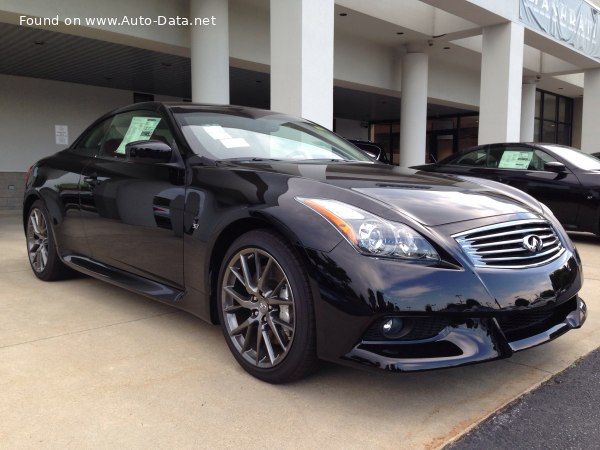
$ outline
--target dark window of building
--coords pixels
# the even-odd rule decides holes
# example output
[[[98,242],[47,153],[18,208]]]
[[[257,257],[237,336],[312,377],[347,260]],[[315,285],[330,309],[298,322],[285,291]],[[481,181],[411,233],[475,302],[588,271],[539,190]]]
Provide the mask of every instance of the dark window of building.
[[[534,141],[571,145],[573,100],[570,98],[561,96],[545,91],[537,90],[536,95]]]
[[[444,158],[460,150],[477,145],[479,123],[477,114],[466,114],[464,115],[453,115],[428,118],[426,132],[426,162],[434,162]],[[383,146],[390,156],[393,164],[399,164],[400,132],[400,123],[395,121],[387,122],[370,123],[370,139]]]
[[[154,95],[150,94],[134,92],[133,95],[133,102],[136,103],[154,101]]]

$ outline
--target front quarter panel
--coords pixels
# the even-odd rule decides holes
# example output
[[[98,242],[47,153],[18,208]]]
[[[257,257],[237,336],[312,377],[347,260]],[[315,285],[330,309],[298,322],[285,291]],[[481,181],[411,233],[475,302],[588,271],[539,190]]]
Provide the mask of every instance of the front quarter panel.
[[[64,151],[40,161],[33,166],[31,174],[26,186],[26,190],[24,199],[26,207],[38,197],[43,201],[48,211],[61,257],[70,254],[88,254],[87,244],[80,220],[79,195],[78,195],[81,171],[90,159],[68,152]],[[24,217],[29,213],[24,210]]]
[[[219,252],[222,242],[229,244],[240,235],[258,226],[270,227],[282,234],[299,249],[314,248],[328,253],[344,238],[321,217],[296,200],[296,196],[316,195],[320,192],[315,181],[298,179],[281,174],[223,167],[197,166],[190,169],[191,180],[186,191],[184,221],[184,265],[186,287],[206,299],[199,307],[198,315],[206,318],[210,316],[208,300],[211,295],[211,275],[218,271],[222,260],[212,260],[214,254]],[[334,195],[326,191],[337,188],[325,186],[320,195]]]

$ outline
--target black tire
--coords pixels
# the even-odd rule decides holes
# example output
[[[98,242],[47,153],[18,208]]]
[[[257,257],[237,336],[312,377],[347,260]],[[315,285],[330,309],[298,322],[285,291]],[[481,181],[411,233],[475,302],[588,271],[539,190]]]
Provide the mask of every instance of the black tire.
[[[26,234],[26,242],[29,261],[33,272],[37,278],[46,281],[52,281],[64,278],[70,272],[60,259],[57,249],[51,223],[48,212],[44,204],[41,200],[36,200],[29,209],[25,226]]]
[[[249,232],[235,240],[225,255],[219,274],[218,289],[218,313],[226,342],[237,361],[248,373],[261,380],[274,384],[290,382],[305,377],[317,367],[314,309],[307,275],[294,249],[276,233],[263,229]]]

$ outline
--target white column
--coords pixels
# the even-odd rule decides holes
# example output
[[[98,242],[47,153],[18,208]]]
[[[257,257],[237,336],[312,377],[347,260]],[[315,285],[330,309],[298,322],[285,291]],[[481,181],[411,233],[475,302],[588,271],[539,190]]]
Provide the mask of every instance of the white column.
[[[229,104],[229,33],[228,0],[190,0],[190,18],[206,18],[210,19],[211,24],[191,26],[191,72],[192,98],[193,102],[224,104]]]
[[[522,88],[521,117],[520,130],[520,142],[531,142],[535,140],[534,134],[535,128],[535,108],[536,86],[536,79],[525,79]]]
[[[600,151],[600,129],[598,116],[600,111],[600,69],[591,69],[584,72],[584,89],[582,117],[581,150],[587,153],[592,153]]]
[[[271,109],[311,120],[329,129],[333,129],[333,68],[334,46],[334,0],[271,0],[270,6],[271,76]]]
[[[406,167],[425,163],[426,143],[428,76],[428,53],[418,52],[419,48],[407,48],[408,52],[402,57],[400,136],[400,166]]]
[[[496,142],[518,142],[520,138],[520,122],[524,43],[524,29],[522,25],[511,22],[505,24],[490,26],[483,29],[480,97],[479,144],[486,144]]]

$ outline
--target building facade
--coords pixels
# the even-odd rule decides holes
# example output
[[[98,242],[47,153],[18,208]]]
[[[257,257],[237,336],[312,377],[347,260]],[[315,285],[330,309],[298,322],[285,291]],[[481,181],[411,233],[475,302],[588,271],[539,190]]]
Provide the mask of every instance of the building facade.
[[[350,138],[375,140],[384,146],[396,164],[410,167],[476,144],[511,141],[547,141],[575,146],[588,153],[599,151],[600,128],[595,123],[600,104],[600,28],[597,5],[583,0],[208,0],[101,0],[93,3],[74,0],[4,0],[0,5],[0,168],[0,208],[19,208],[23,174],[37,159],[67,147],[92,120],[114,108],[147,99],[236,104],[266,108],[305,117]]]

